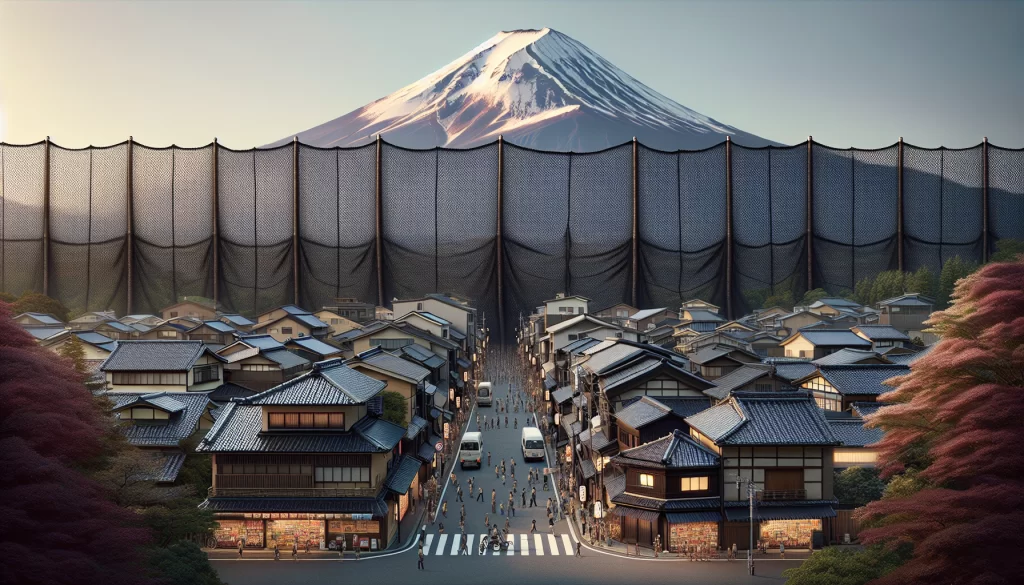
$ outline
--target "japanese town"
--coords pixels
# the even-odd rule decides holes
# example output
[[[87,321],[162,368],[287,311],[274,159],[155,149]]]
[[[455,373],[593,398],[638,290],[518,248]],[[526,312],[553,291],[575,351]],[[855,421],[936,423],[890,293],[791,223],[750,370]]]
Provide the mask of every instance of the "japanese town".
[[[1024,5],[1011,3],[697,2],[503,2],[480,14],[469,2],[0,3],[0,440],[4,445],[0,583],[144,585],[630,583],[845,585],[1011,585],[1024,576],[1024,242],[1024,56],[1018,40]],[[20,48],[47,38],[45,52]]]

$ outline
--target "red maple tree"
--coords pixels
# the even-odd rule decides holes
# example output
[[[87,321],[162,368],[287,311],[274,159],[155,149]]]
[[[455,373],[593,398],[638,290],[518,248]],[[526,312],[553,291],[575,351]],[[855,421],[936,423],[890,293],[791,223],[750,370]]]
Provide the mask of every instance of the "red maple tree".
[[[932,315],[929,324],[943,337],[934,349],[913,365],[910,373],[891,382],[896,387],[879,400],[894,403],[869,419],[887,432],[879,445],[879,466],[887,477],[902,473],[901,488],[859,510],[859,516],[873,527],[861,532],[863,542],[912,543],[913,558],[877,581],[885,585],[952,583],[968,585],[1017,584],[1024,575],[1024,557],[1020,553],[1024,540],[1020,527],[1024,524],[1024,262],[993,263],[959,282],[951,307]]]
[[[131,584],[146,583],[141,546],[147,544],[150,532],[140,525],[138,515],[109,501],[101,488],[80,470],[102,452],[102,438],[108,423],[69,361],[37,345],[31,336],[10,319],[10,306],[0,301],[0,470],[0,515],[5,529],[0,530],[0,573],[8,583],[80,584],[85,583]]]

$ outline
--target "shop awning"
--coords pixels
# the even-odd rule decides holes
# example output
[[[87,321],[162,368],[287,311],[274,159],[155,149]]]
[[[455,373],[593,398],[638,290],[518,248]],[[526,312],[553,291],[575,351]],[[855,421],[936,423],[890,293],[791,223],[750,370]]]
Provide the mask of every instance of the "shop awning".
[[[434,443],[426,443],[421,445],[417,452],[417,457],[426,463],[430,463],[433,459],[436,452],[434,445]]]
[[[455,372],[450,372],[450,376],[456,387],[460,388],[464,388],[464,383],[460,376]]]
[[[251,497],[249,498],[209,498],[199,506],[214,512],[251,513],[276,512],[299,513],[355,513],[372,514],[379,517],[387,516],[387,508],[383,500],[368,498],[278,498]]]
[[[613,515],[644,520],[651,522],[657,522],[660,516],[658,512],[649,510],[638,509],[620,505],[615,506],[611,511]]]
[[[721,514],[717,511],[699,511],[697,512],[673,513],[667,513],[666,518],[669,523],[676,524],[708,522],[718,522],[722,519]]]
[[[553,389],[557,387],[557,383],[550,375],[546,375],[544,381],[544,385],[545,389],[549,390]]]
[[[464,358],[459,357],[456,361],[458,366],[466,370],[471,369],[472,363]]]
[[[786,520],[831,518],[836,516],[834,509],[827,505],[816,505],[812,506],[791,506],[755,507],[755,520]],[[727,521],[738,522],[749,521],[749,507],[726,508],[725,512]]]
[[[418,472],[422,463],[416,458],[410,456],[402,455],[397,463],[392,465],[392,470],[387,479],[385,484],[388,490],[398,494],[406,494]]]

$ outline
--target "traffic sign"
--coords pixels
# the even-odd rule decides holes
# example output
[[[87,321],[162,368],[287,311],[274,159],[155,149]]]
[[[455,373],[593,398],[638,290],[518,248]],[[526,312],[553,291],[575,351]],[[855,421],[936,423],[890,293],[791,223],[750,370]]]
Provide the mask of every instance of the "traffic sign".
[[[438,452],[442,452],[444,447],[442,441],[438,441],[434,446],[436,451]]]

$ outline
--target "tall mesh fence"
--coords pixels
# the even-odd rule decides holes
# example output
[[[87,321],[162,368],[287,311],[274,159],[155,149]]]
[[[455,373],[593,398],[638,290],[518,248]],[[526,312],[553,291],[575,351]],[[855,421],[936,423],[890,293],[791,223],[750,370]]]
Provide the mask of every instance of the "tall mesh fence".
[[[775,295],[798,297],[806,288],[823,287],[837,294],[882,271],[899,267],[901,178],[903,270],[927,266],[936,274],[951,256],[979,263],[1001,238],[1024,239],[1024,151],[996,147],[930,150],[904,145],[901,168],[898,145],[876,150],[836,149],[817,144],[804,145],[755,149],[723,144],[700,151],[663,152],[639,145],[635,170],[630,144],[586,154],[541,152],[505,143],[500,169],[497,143],[468,150],[410,150],[383,144],[349,149],[324,149],[302,145],[237,151],[218,146],[154,148],[129,143],[77,150],[42,143],[24,146],[0,144],[0,288],[12,294],[45,289],[76,312],[88,310],[155,312],[185,296],[216,297],[223,308],[249,314],[294,301],[313,310],[343,297],[377,302],[441,291],[472,299],[492,324],[503,307],[507,336],[522,316],[560,291],[590,297],[593,308],[633,299],[640,308],[671,306],[698,297],[742,314]],[[633,232],[633,178],[637,181],[636,241]],[[807,257],[807,215],[812,226],[811,263]],[[732,239],[726,207],[730,184]],[[499,173],[503,208],[498,209]],[[499,306],[499,279],[505,293]]]

